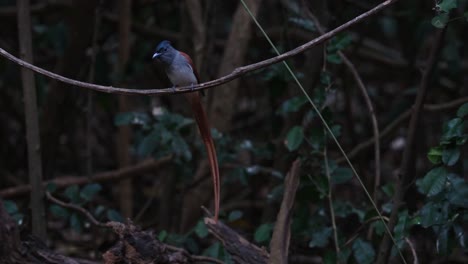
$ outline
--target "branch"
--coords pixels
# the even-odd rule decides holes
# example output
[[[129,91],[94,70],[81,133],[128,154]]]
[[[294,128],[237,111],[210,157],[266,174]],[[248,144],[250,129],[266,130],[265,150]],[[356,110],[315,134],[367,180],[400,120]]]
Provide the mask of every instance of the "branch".
[[[291,233],[290,227],[292,220],[292,211],[297,190],[299,185],[300,177],[299,171],[301,163],[300,158],[299,158],[294,161],[288,174],[285,180],[283,197],[280,209],[278,213],[272,236],[270,243],[270,253],[269,263],[277,264],[278,263],[288,263],[288,255]]]
[[[136,165],[131,166],[117,170],[100,173],[96,174],[91,177],[79,177],[73,176],[59,177],[52,180],[43,182],[44,187],[50,184],[55,184],[59,188],[63,188],[67,187],[71,185],[82,185],[86,184],[90,182],[102,182],[122,179],[136,176],[153,170],[169,162],[172,158],[172,156],[167,156],[157,160],[151,159],[140,163]],[[5,198],[10,198],[16,196],[27,194],[31,191],[31,185],[23,185],[21,186],[13,187],[5,189],[0,191],[0,197]]]
[[[36,90],[34,74],[22,67],[21,72],[21,76],[23,89],[25,113],[28,160],[28,164],[29,182],[32,187],[30,201],[32,220],[32,229],[33,235],[37,236],[44,240],[46,237],[46,227],[43,198],[44,198],[44,190],[41,184],[43,180],[41,149],[41,143],[39,133],[39,123]],[[19,48],[22,59],[31,62],[33,61],[32,46],[32,42],[30,4],[30,0],[21,0],[17,2],[18,19],[17,24],[18,24]]]
[[[370,10],[358,16],[330,31],[290,51],[269,59],[245,66],[236,68],[233,72],[217,79],[196,85],[192,86],[158,89],[133,89],[99,85],[80,81],[68,78],[51,72],[31,64],[16,57],[1,48],[0,49],[0,55],[21,66],[48,77],[71,85],[107,93],[127,94],[156,95],[182,93],[192,92],[198,90],[202,90],[220,85],[231,81],[250,72],[261,69],[285,60],[289,58],[302,53],[328,40],[341,32],[386,8],[388,6],[399,0],[387,0]]]
[[[241,236],[236,232],[220,221],[216,221],[211,218],[211,214],[206,208],[202,207],[202,208],[210,217],[205,218],[204,221],[209,231],[220,241],[221,241],[225,248],[231,255],[234,263],[262,264],[268,264],[269,254],[264,248],[260,248],[246,240],[245,238]]]
[[[103,227],[107,228],[112,227],[107,224],[109,223],[103,223],[95,219],[91,213],[82,207],[71,203],[67,203],[60,200],[52,196],[50,192],[46,192],[46,195],[47,199],[56,204],[61,206],[65,208],[72,209],[72,210],[77,211],[84,215],[90,222],[92,224],[99,227]]]
[[[408,183],[413,179],[411,171],[414,165],[416,141],[419,121],[420,123],[420,115],[423,109],[424,105],[423,105],[434,69],[437,64],[438,55],[443,47],[443,43],[446,30],[446,26],[444,28],[436,31],[432,48],[427,62],[427,66],[423,74],[415,101],[411,116],[406,143],[407,141],[406,147],[404,151],[398,180],[397,180],[395,193],[393,197],[393,205],[388,226],[389,230],[393,230],[398,221],[398,212],[400,207],[403,202],[404,197]],[[385,233],[380,246],[378,256],[376,263],[381,264],[386,263],[391,249],[391,240],[389,234]]]
[[[221,264],[224,262],[211,257],[191,255],[184,249],[169,245],[166,245],[160,242],[154,236],[153,232],[141,231],[131,223],[125,225],[121,223],[109,221],[110,222],[101,222],[95,219],[91,213],[82,207],[69,203],[64,202],[54,197],[47,191],[46,195],[48,199],[54,203],[66,208],[79,212],[85,216],[93,225],[105,228],[112,228],[120,237],[121,241],[135,248],[136,252],[132,251],[128,252],[122,256],[122,253],[118,256],[122,262],[128,263],[124,260],[134,260],[135,255],[140,259],[145,259],[149,257],[147,254],[152,254],[154,249],[159,249],[158,259],[164,259],[173,255],[166,251],[171,251],[176,252],[177,256],[186,261],[183,263],[204,262],[209,262]],[[115,249],[121,247],[121,243],[117,242],[114,246],[103,255],[107,263],[121,263],[113,253]],[[148,243],[155,248],[147,248]],[[152,240],[148,242],[147,237]]]
[[[375,166],[374,184],[373,195],[374,202],[377,204],[377,192],[380,185],[381,173],[381,168],[380,163],[381,159],[380,152],[380,148],[379,131],[377,118],[372,101],[368,93],[365,85],[360,75],[355,66],[342,51],[338,50],[338,54],[343,61],[346,66],[351,73],[355,81],[361,92],[369,112],[373,130],[375,146],[374,148]],[[306,10],[309,16],[313,21],[316,27],[320,34],[324,34],[324,30],[319,21],[306,7],[305,11]]]
[[[425,104],[422,109],[427,112],[435,112],[447,110],[457,107],[465,103],[468,103],[468,97],[464,97],[446,103],[436,104]],[[412,108],[405,111],[401,114],[399,116],[383,129],[379,137],[380,140],[382,140],[388,136],[400,125],[410,117],[412,112]],[[355,157],[362,151],[373,145],[375,138],[373,137],[358,144],[348,153],[348,157],[351,159]],[[344,157],[336,160],[337,163],[341,163],[345,161]]]

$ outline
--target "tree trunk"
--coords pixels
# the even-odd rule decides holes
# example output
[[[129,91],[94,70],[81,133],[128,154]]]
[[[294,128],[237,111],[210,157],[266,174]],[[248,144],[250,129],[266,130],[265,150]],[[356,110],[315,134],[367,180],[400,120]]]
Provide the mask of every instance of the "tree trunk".
[[[42,169],[41,152],[38,119],[37,112],[38,114],[36,99],[36,90],[33,73],[25,68],[21,68],[21,74],[23,87],[26,122],[26,128],[28,155],[28,159],[29,181],[32,189],[30,199],[30,204],[32,216],[32,231],[34,235],[44,240],[46,239],[46,219],[44,205],[44,189],[42,185]],[[17,2],[18,16],[18,23],[20,50],[20,58],[31,63],[33,62],[31,33],[30,0],[20,0]]]

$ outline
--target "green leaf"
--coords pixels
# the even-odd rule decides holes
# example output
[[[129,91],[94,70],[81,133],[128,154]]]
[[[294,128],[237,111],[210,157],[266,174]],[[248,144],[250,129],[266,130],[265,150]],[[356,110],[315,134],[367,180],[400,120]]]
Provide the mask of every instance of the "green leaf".
[[[74,185],[67,187],[64,193],[67,198],[69,199],[71,203],[78,204],[80,203],[79,189],[78,185]]]
[[[438,5],[437,3],[437,8],[442,11],[447,13],[452,9],[453,9],[457,8],[458,4],[457,5],[457,0],[442,0]]]
[[[429,202],[426,204],[421,208],[419,213],[421,218],[420,221],[422,227],[427,228],[434,225],[442,224],[445,221],[441,206],[439,203]]]
[[[46,187],[46,191],[51,193],[51,194],[55,192],[57,190],[57,186],[56,184],[51,182],[52,183],[48,183]]]
[[[3,203],[3,205],[5,209],[9,215],[12,215],[18,212],[18,208],[15,202],[8,200],[4,200]]]
[[[327,250],[324,255],[323,259],[321,263],[326,264],[334,264],[338,263],[337,261],[337,257],[335,252],[333,251]]]
[[[321,228],[317,231],[313,233],[312,234],[312,240],[310,241],[308,246],[311,248],[316,247],[322,248],[327,246],[329,242],[329,238],[331,237],[333,231],[331,227],[323,227],[325,228]]]
[[[81,233],[83,229],[83,224],[78,214],[76,213],[72,213],[72,214],[69,221],[72,228],[74,230],[79,233]]]
[[[171,147],[173,151],[176,155],[180,157],[184,157],[187,160],[191,160],[192,158],[192,154],[188,145],[185,140],[178,134],[180,133],[176,133],[172,138],[171,145]]]
[[[99,217],[105,212],[106,208],[104,206],[100,205],[98,205],[94,211],[94,216]]]
[[[289,99],[282,103],[282,104],[278,110],[277,113],[280,114],[285,115],[288,113],[296,112],[300,110],[308,101],[306,97],[304,96],[297,96]]]
[[[158,127],[154,129],[146,136],[144,138],[139,144],[137,148],[137,154],[142,157],[147,157],[151,155],[159,145],[161,138],[162,129]]]
[[[327,54],[326,58],[327,60],[327,62],[334,64],[341,64],[342,62],[342,60],[340,56],[336,53],[330,53],[332,54]]]
[[[398,222],[394,229],[395,237],[396,241],[405,239],[404,238],[407,234],[408,229],[410,226],[410,220],[407,210],[401,211],[398,216]]]
[[[434,164],[439,164],[442,160],[442,148],[439,146],[438,146],[430,149],[429,153],[427,155],[428,159]]]
[[[468,23],[468,11],[464,13],[464,16]]]
[[[461,118],[465,117],[468,113],[468,103],[466,103],[459,107],[459,108],[457,112],[457,116]],[[465,15],[468,19],[468,11],[467,13],[466,11]]]
[[[228,221],[231,222],[241,219],[243,215],[242,211],[238,210],[233,210],[235,211],[231,211],[228,217]]]
[[[447,171],[444,167],[436,167],[427,173],[422,179],[418,179],[416,183],[418,187],[419,192],[428,196],[433,196],[437,194],[443,190],[445,183],[447,179],[448,172]]]
[[[448,22],[449,21],[449,17],[447,13],[443,13],[434,17],[431,21],[432,25],[437,28],[444,28]]]
[[[450,180],[452,187],[450,192],[448,192],[448,198],[450,203],[460,207],[468,209],[468,182],[463,181],[463,180],[458,177],[461,180],[456,183],[454,183],[453,179]]]
[[[374,262],[375,255],[375,251],[370,243],[365,241],[360,238],[356,239],[352,246],[353,252],[354,257],[357,263],[362,264],[370,264]]]
[[[347,168],[342,168],[340,167],[333,171],[332,176],[331,174],[332,182],[335,184],[342,184],[347,182],[352,179],[353,175],[353,173],[351,169]]]
[[[327,47],[327,51],[330,53],[342,50],[348,46],[352,43],[352,39],[351,35],[344,33],[342,33],[338,35],[332,38],[332,39]]]
[[[330,72],[326,71],[321,71],[320,76],[320,83],[325,86],[330,86],[332,83],[332,76]]]
[[[341,134],[341,129],[343,128],[339,125],[332,125],[330,128],[332,132],[333,135],[337,138],[339,138]]]
[[[205,224],[201,219],[200,221],[198,221],[196,226],[195,226],[194,230],[198,237],[203,238],[205,238],[208,234],[208,230]]]
[[[188,118],[183,117],[178,123],[177,121],[177,125],[176,130],[181,130],[181,129],[194,123],[196,121],[192,120],[194,119]]]
[[[302,143],[304,138],[303,129],[301,126],[293,126],[295,127],[291,128],[286,137],[286,141],[285,144],[287,148],[289,151],[293,151],[297,150]]]
[[[457,241],[460,248],[466,248],[466,247],[468,244],[468,238],[463,226],[459,225],[454,225],[453,227],[453,231],[456,239],[457,238],[458,238]]]
[[[149,123],[151,119],[146,113],[134,112],[127,112],[123,113],[120,113],[115,116],[114,120],[114,124],[117,126],[128,125],[132,124],[139,125],[145,125]]]
[[[259,243],[263,243],[269,241],[271,237],[273,226],[274,225],[270,223],[266,223],[261,225],[256,229],[254,236],[254,240]]]
[[[463,136],[463,132],[464,124],[463,120],[460,118],[454,118],[445,124],[443,130],[442,141],[448,141],[454,138]]]
[[[449,237],[449,228],[445,226],[443,226],[441,230],[438,234],[436,245],[438,255],[439,254],[444,255],[448,255],[450,250],[452,249],[449,245],[450,238]]]
[[[88,184],[81,190],[80,195],[80,197],[84,199],[86,201],[91,201],[94,197],[102,188],[103,187],[99,184],[95,183],[90,183],[92,184]]]
[[[107,218],[111,221],[119,222],[123,223],[124,221],[124,219],[122,215],[117,211],[113,209],[109,209],[108,211],[107,209]]]
[[[168,236],[168,232],[166,230],[162,230],[158,235],[158,239],[159,241],[164,242],[165,240]]]
[[[338,263],[349,263],[349,257],[350,257],[352,252],[351,248],[347,247],[348,248],[341,248],[341,250],[338,256]]]
[[[208,256],[214,258],[219,258],[221,254],[221,250],[222,248],[220,243],[218,242],[215,243],[210,246],[210,247],[203,251],[203,255]]]
[[[452,148],[448,148],[443,150],[442,156],[442,160],[445,165],[450,166],[454,165],[458,160],[460,156],[460,152],[459,148],[453,147]]]
[[[395,190],[395,185],[392,183],[388,183],[385,185],[381,187],[383,188],[381,188],[384,193],[389,197],[393,197]]]
[[[307,30],[312,32],[316,32],[318,30],[316,30],[314,22],[312,20],[299,18],[289,18],[289,21]]]
[[[49,207],[50,212],[54,215],[54,216],[62,218],[68,218],[70,214],[69,215],[69,211],[65,208],[62,207],[54,204]]]

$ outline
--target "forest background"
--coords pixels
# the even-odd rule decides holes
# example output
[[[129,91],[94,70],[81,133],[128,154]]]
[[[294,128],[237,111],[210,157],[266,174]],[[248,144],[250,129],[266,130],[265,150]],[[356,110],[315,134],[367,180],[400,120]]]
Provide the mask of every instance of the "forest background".
[[[151,238],[170,247],[159,255],[182,251],[188,262],[242,263],[468,263],[468,195],[465,118],[468,113],[468,60],[465,46],[468,39],[468,0],[421,1],[287,0],[249,0],[239,1],[187,0],[183,1],[129,0],[110,1],[102,0],[0,0],[0,53],[4,58],[0,59],[0,193],[3,203],[0,213],[1,238],[14,239],[18,248],[1,247],[5,263],[19,256],[8,255],[31,242],[27,235],[31,233],[44,242],[53,253],[83,263],[101,262],[112,263],[106,254],[125,238],[111,223],[123,222],[133,235],[130,226],[153,231]],[[178,49],[190,54],[203,82],[222,78],[205,91],[204,105],[209,117],[220,163],[222,182],[221,223],[211,222],[209,211],[213,203],[211,178],[204,148],[188,106],[183,97],[167,89],[152,95],[130,95],[143,89],[171,88],[163,68],[150,59],[158,42],[168,39]],[[73,79],[106,86],[102,92],[60,81],[18,66],[23,62],[7,60],[9,53],[48,71]],[[235,250],[229,239],[238,235],[247,239],[247,253]],[[21,229],[21,238],[6,231],[11,226]],[[258,254],[260,262],[242,259],[249,254]],[[32,258],[40,259],[37,248],[30,247]],[[111,87],[126,87],[133,91],[117,92]],[[274,57],[286,53],[274,61],[258,62]]]

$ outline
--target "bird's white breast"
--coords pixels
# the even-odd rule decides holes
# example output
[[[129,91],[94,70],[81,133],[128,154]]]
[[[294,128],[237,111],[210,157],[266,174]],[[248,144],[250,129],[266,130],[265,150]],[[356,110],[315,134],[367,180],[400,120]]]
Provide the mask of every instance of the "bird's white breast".
[[[178,54],[174,59],[173,63],[171,65],[167,70],[168,79],[169,78],[173,85],[178,86],[188,86],[198,84],[197,79],[194,73],[192,68],[183,56]]]

